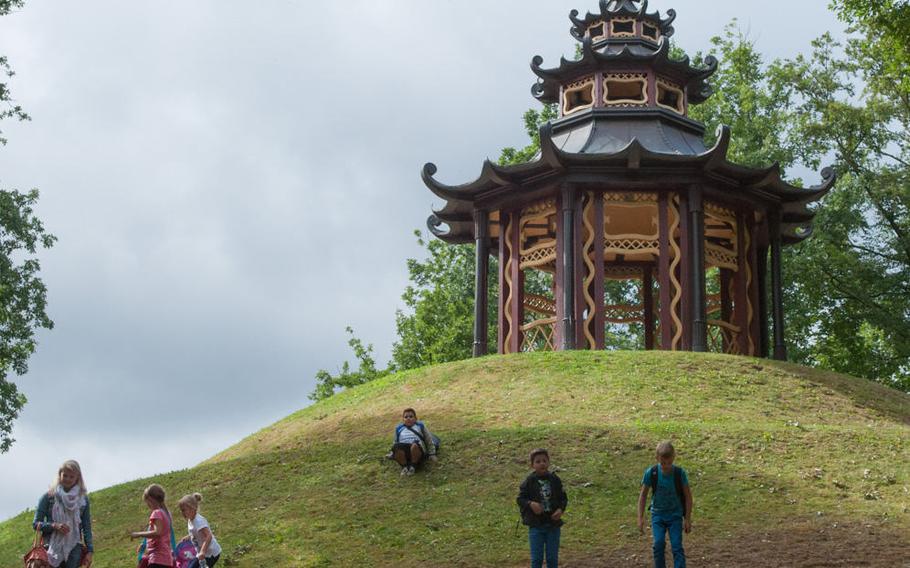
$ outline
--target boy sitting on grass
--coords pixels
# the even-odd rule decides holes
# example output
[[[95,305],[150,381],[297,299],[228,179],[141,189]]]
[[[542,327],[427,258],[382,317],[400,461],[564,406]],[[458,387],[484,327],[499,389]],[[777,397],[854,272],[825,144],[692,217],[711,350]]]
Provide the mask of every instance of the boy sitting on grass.
[[[674,568],[685,568],[686,564],[682,532],[689,533],[691,529],[691,517],[693,500],[684,468],[674,466],[675,450],[671,442],[663,441],[657,446],[656,455],[658,463],[644,471],[638,505],[638,526],[642,535],[644,531],[644,509],[649,490],[653,493],[650,507],[653,538],[653,555],[655,568],[665,568],[665,545],[666,533],[669,532],[674,564]]]

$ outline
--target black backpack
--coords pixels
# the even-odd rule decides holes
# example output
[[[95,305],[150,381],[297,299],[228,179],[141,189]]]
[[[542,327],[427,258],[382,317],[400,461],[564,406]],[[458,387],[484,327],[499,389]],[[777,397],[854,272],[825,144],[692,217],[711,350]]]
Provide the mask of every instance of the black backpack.
[[[677,498],[679,499],[684,518],[686,513],[686,497],[683,489],[681,469],[674,465],[673,468],[673,475]],[[658,481],[658,469],[659,465],[653,465],[650,471],[650,483],[652,494],[656,493]]]

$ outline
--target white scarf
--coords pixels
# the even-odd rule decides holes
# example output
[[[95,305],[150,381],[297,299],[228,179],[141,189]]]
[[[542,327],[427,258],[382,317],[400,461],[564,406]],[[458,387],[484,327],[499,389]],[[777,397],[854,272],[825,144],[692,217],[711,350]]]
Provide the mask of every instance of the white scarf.
[[[81,512],[86,504],[86,499],[82,493],[80,484],[75,484],[69,491],[65,491],[62,486],[58,484],[54,496],[54,504],[52,508],[52,522],[67,524],[71,530],[65,535],[60,531],[54,531],[50,538],[48,555],[51,566],[56,568],[66,561],[74,547],[78,545],[81,539]]]

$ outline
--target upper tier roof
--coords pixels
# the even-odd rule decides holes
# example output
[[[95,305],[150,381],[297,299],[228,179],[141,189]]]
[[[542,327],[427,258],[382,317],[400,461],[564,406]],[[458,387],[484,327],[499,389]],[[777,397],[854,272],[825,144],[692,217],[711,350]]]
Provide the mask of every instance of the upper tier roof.
[[[582,19],[578,18],[579,13],[576,9],[571,11],[569,17],[573,24],[570,30],[572,36],[581,41],[589,27],[598,20],[608,20],[618,17],[632,17],[636,19],[647,19],[658,25],[662,36],[669,37],[673,35],[674,29],[671,25],[676,17],[676,12],[671,9],[667,11],[667,18],[662,20],[659,11],[647,14],[648,0],[599,0],[600,13],[596,14],[589,13]]]
[[[559,67],[551,69],[542,69],[543,58],[537,55],[532,59],[531,68],[540,80],[531,87],[532,95],[545,104],[559,102],[560,86],[599,71],[619,71],[644,67],[652,68],[663,76],[676,82],[685,89],[689,104],[698,104],[707,99],[712,93],[712,88],[706,81],[717,69],[718,61],[712,56],[705,57],[705,68],[692,67],[687,56],[679,60],[669,58],[670,45],[668,41],[662,37],[657,50],[651,49],[641,44],[627,42],[620,45],[607,44],[601,49],[595,49],[590,39],[585,37],[582,44],[582,58],[574,60],[561,59]]]

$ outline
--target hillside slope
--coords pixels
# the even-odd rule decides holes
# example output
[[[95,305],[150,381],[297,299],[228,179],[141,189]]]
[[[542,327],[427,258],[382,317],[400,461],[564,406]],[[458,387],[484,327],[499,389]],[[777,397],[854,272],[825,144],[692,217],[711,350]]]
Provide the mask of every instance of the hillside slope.
[[[141,529],[147,513],[140,499],[142,488],[153,480],[162,484],[173,498],[194,490],[204,494],[203,509],[224,547],[224,566],[520,566],[528,563],[525,529],[516,529],[515,493],[527,470],[525,456],[532,447],[547,446],[570,495],[561,551],[565,566],[648,565],[650,540],[639,536],[634,522],[638,484],[659,439],[673,438],[679,453],[678,463],[688,469],[696,503],[693,533],[687,537],[688,555],[700,565],[807,566],[822,558],[824,565],[898,565],[910,542],[910,396],[865,381],[788,364],[717,355],[653,352],[576,352],[489,357],[426,368],[399,374],[350,390],[284,418],[194,468],[120,485],[92,494],[98,567],[131,566],[133,546],[127,531]],[[444,442],[439,463],[411,478],[400,478],[396,467],[381,458],[390,445],[392,429],[405,406],[412,406]],[[18,567],[30,541],[28,511],[0,525],[0,567]]]

